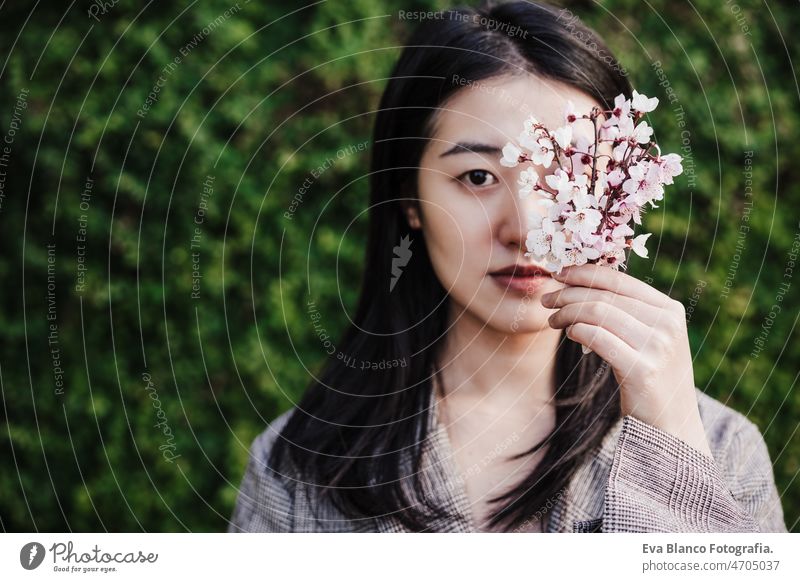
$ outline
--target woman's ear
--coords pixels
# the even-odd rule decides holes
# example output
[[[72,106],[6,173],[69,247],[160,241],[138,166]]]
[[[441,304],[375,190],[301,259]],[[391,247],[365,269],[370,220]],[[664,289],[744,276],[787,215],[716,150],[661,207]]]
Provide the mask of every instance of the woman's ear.
[[[417,230],[421,228],[421,219],[419,211],[417,204],[412,202],[404,201],[402,204],[403,210],[410,228]]]

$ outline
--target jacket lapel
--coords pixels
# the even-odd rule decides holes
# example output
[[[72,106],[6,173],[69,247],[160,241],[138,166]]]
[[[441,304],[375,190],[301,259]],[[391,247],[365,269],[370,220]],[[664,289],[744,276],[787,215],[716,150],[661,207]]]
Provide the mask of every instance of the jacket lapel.
[[[551,510],[547,532],[577,532],[584,533],[601,531],[605,491],[618,438],[622,425],[621,418],[604,437],[596,454],[591,456],[576,470],[563,495],[557,497]],[[435,392],[431,390],[429,413],[428,433],[424,445],[421,465],[423,496],[430,499],[438,506],[448,509],[456,518],[434,524],[429,531],[444,532],[475,532],[471,509],[463,481],[459,478],[446,428],[438,419],[438,403]],[[374,520],[379,532],[394,533],[409,531],[393,515]]]

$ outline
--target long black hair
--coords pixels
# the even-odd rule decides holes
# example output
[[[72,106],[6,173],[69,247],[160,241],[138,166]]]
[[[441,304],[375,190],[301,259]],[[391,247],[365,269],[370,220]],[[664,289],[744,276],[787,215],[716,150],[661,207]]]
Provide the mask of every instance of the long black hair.
[[[342,357],[331,357],[305,393],[272,450],[270,461],[272,467],[290,466],[303,473],[296,477],[319,487],[321,499],[328,499],[349,518],[362,519],[392,514],[411,531],[435,531],[436,520],[449,517],[447,511],[422,494],[420,466],[422,447],[429,430],[432,381],[446,330],[448,298],[432,267],[421,231],[410,228],[403,209],[405,204],[415,204],[418,167],[435,111],[462,86],[458,79],[477,81],[508,74],[530,73],[565,83],[588,94],[609,110],[618,93],[630,98],[632,90],[623,70],[608,58],[612,54],[600,38],[565,11],[527,1],[501,3],[489,1],[476,8],[462,7],[442,13],[440,18],[422,21],[406,44],[386,86],[375,121],[370,176],[371,201],[364,275],[356,314],[338,344]],[[582,354],[580,346],[562,334],[556,357],[556,426],[552,433],[524,455],[549,445],[537,467],[515,487],[492,500],[494,507],[490,527],[511,530],[534,515],[550,516],[543,508],[564,489],[577,466],[591,454],[620,415],[618,385],[609,367],[596,353]],[[392,286],[394,251],[406,238],[413,254]],[[348,359],[375,364],[353,366]],[[401,462],[410,455],[411,465]]]

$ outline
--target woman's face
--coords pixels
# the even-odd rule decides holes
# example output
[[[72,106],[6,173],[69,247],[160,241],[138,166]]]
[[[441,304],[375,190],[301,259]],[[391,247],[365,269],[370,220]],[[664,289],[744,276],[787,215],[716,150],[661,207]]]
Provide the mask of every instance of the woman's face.
[[[528,333],[551,329],[546,320],[553,311],[542,306],[540,300],[542,294],[562,288],[563,284],[547,276],[540,285],[519,289],[491,273],[512,266],[546,266],[525,255],[529,212],[545,213],[544,207],[536,203],[543,197],[535,192],[525,200],[519,198],[517,179],[524,165],[508,168],[501,165],[502,148],[509,140],[516,143],[525,119],[532,115],[552,131],[565,124],[563,114],[567,101],[572,101],[578,113],[588,113],[598,102],[582,92],[562,83],[527,75],[521,77],[499,77],[466,85],[437,110],[433,134],[422,156],[418,179],[419,214],[412,208],[409,216],[412,225],[422,229],[433,267],[441,283],[448,292],[457,317],[473,316],[486,325],[506,333]],[[591,122],[579,119],[574,125],[574,134],[593,137]],[[545,187],[544,176],[557,168],[554,162],[549,169],[536,168],[541,177],[540,186]]]

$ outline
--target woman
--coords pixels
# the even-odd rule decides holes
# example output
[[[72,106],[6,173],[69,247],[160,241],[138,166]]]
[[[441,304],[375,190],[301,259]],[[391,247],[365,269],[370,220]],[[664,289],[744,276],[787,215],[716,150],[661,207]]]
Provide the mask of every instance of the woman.
[[[618,93],[630,97],[633,89],[599,37],[557,10],[525,1],[458,9],[422,23],[403,51],[383,95],[374,128],[369,241],[358,311],[329,361],[296,407],[284,414],[255,440],[229,531],[786,531],[767,447],[754,423],[695,388],[683,305],[622,271],[594,265],[575,266],[556,276],[526,258],[527,217],[541,209],[534,197],[519,199],[516,182],[519,170],[500,165],[501,147],[518,134],[524,120],[532,114],[551,128],[560,127],[566,101],[587,113],[595,104],[608,111]]]

